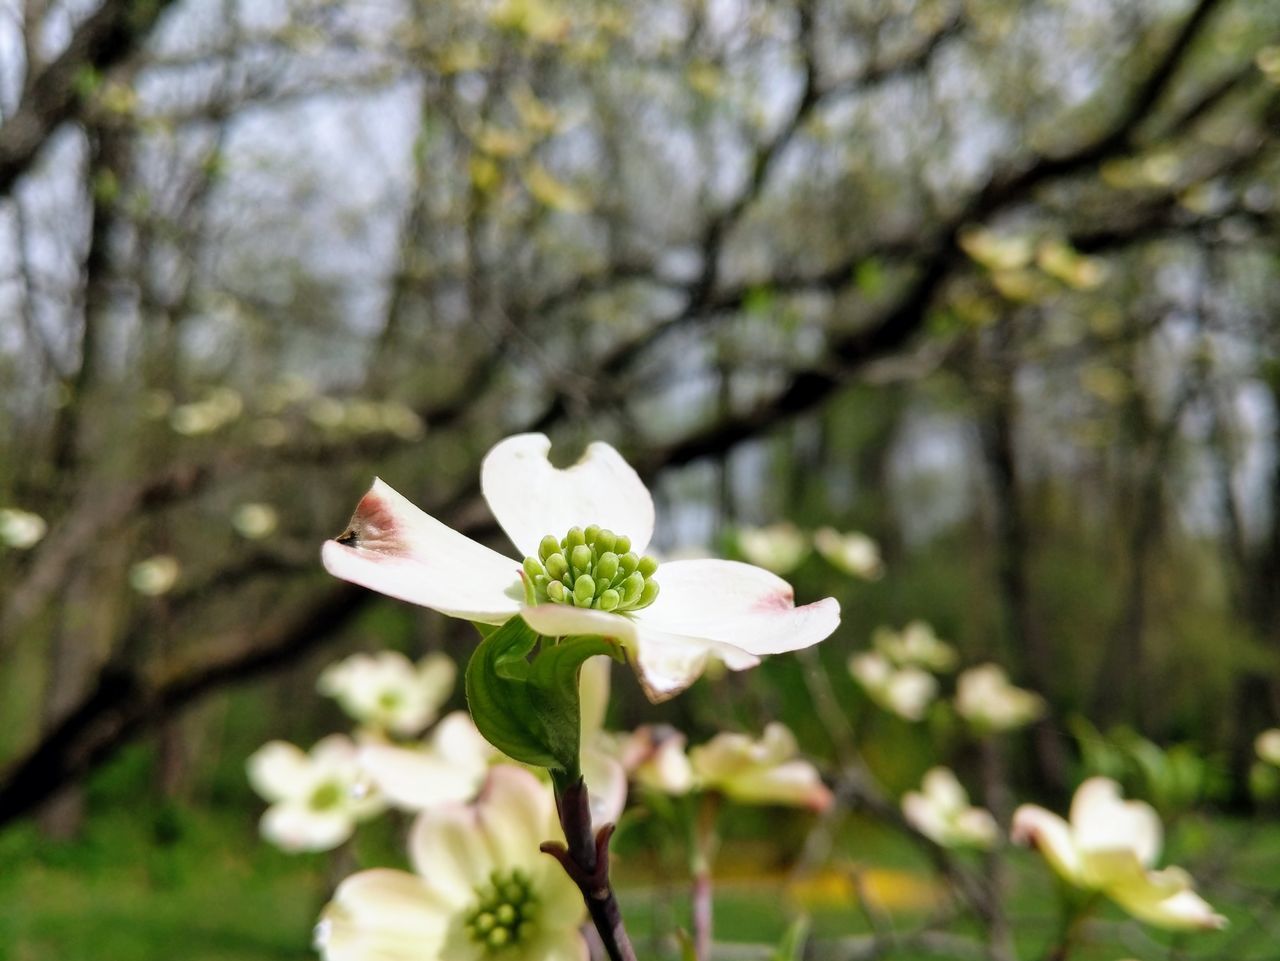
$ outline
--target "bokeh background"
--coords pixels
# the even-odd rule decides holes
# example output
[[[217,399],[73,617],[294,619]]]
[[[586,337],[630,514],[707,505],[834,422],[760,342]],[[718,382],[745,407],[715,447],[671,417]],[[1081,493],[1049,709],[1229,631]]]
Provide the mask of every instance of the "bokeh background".
[[[659,549],[736,555],[739,529],[779,521],[867,532],[883,552],[883,579],[852,579],[811,554],[790,576],[802,601],[834,593],[846,612],[840,632],[805,659],[788,655],[651,708],[626,672],[616,674],[612,724],[667,720],[695,736],[785,720],[820,764],[835,764],[841,736],[812,700],[816,671],[880,777],[895,791],[914,785],[950,737],[944,719],[913,726],[872,712],[844,666],[877,626],[925,618],[972,663],[994,659],[1053,704],[1053,716],[1009,742],[1016,793],[1056,805],[1125,730],[1195,754],[1201,848],[1258,853],[1280,847],[1251,817],[1252,737],[1280,719],[1280,328],[1274,320],[1280,289],[1280,5],[1262,0],[106,0],[0,1],[0,504],[8,513],[0,553],[0,958],[301,958],[336,867],[325,857],[290,858],[259,843],[243,759],[273,736],[306,744],[343,723],[313,687],[322,666],[353,649],[443,650],[463,660],[475,639],[469,628],[328,579],[317,559],[375,473],[454,527],[504,546],[477,493],[478,459],[501,436],[532,429],[549,433],[564,464],[596,437],[618,445],[656,491]],[[739,826],[743,890],[785,868],[802,834],[744,816]],[[1236,927],[1235,958],[1267,957],[1266,898]],[[849,850],[890,865],[909,855],[851,821]],[[635,852],[631,897],[660,919],[671,909]],[[755,904],[726,936],[775,939],[785,922]],[[831,931],[867,927],[833,899]]]

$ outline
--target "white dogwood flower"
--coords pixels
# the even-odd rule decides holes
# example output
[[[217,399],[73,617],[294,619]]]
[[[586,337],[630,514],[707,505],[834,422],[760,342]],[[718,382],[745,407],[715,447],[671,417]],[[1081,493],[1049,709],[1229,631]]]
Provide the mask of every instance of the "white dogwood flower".
[[[751,563],[780,575],[789,574],[801,564],[811,551],[811,542],[808,535],[789,522],[780,522],[762,527],[744,527],[737,532],[737,542],[742,555]]]
[[[714,790],[739,803],[799,806],[822,812],[833,803],[833,796],[812,764],[797,757],[799,749],[793,733],[781,723],[773,722],[766,726],[762,738],[755,740],[744,734],[725,732],[690,750],[689,757],[696,785],[703,790]]]
[[[877,705],[905,719],[915,721],[921,720],[930,704],[937,695],[938,684],[933,675],[916,666],[896,667],[880,652],[873,651],[852,655],[848,665],[850,672]]]
[[[645,725],[622,737],[617,750],[622,764],[634,782],[656,793],[678,796],[686,794],[695,786],[693,769],[685,749],[687,740],[684,734],[667,725]]]
[[[899,632],[886,627],[877,628],[872,634],[873,646],[899,667],[916,666],[932,671],[948,672],[955,668],[958,657],[954,648],[938,637],[932,626],[920,619],[909,623]]]
[[[444,654],[430,654],[415,664],[402,654],[394,651],[380,651],[373,654],[357,653],[328,667],[319,677],[317,688],[323,694],[335,698],[346,713],[360,723],[401,736],[416,736],[437,717],[440,708],[452,692],[457,672],[454,662]]]
[[[493,768],[478,799],[472,805],[452,804],[430,808],[417,816],[409,839],[409,857],[414,873],[385,869],[365,870],[346,879],[338,887],[317,928],[315,943],[325,961],[481,961],[498,956],[509,961],[588,961],[588,947],[579,930],[587,912],[580,891],[557,862],[538,850],[542,841],[563,840],[550,788],[529,772],[509,765]]]
[[[355,744],[343,735],[333,735],[320,741],[307,753],[287,742],[273,740],[255,752],[247,761],[248,778],[255,791],[271,804],[260,820],[261,833],[270,842],[287,851],[316,851],[334,848],[351,836],[357,822],[377,814],[384,807],[381,798],[371,791],[358,763]]]
[[[906,792],[902,800],[902,811],[907,822],[919,832],[943,847],[970,847],[988,849],[994,845],[1000,833],[992,814],[985,809],[971,805],[967,793],[951,770],[944,767],[934,767],[924,775],[921,791]]]
[[[878,544],[869,536],[857,531],[842,533],[830,527],[824,527],[816,531],[813,539],[815,548],[831,565],[847,574],[867,580],[877,580],[884,575],[884,567]]]
[[[1046,708],[1045,700],[1037,694],[1011,685],[1005,670],[996,664],[986,664],[965,671],[958,677],[955,704],[957,713],[980,731],[994,732],[1010,730],[1028,724],[1044,715]]]
[[[1191,877],[1179,867],[1152,870],[1162,846],[1162,828],[1155,810],[1142,801],[1122,801],[1119,784],[1107,778],[1097,777],[1085,781],[1078,789],[1071,805],[1069,823],[1050,811],[1034,805],[1023,805],[1014,814],[1011,836],[1015,842],[1034,845],[1060,877],[1079,888],[1101,892],[1138,919],[1166,929],[1213,929],[1225,927],[1227,921],[1194,891]]]
[[[651,701],[663,701],[689,686],[714,659],[737,671],[752,667],[764,656],[809,647],[830,635],[839,624],[839,605],[832,597],[796,608],[792,588],[774,574],[747,564],[718,560],[687,560],[665,563],[657,575],[657,561],[641,555],[654,530],[654,503],[640,478],[611,445],[592,443],[579,463],[562,470],[549,463],[550,441],[542,434],[522,434],[502,440],[485,456],[480,487],[495,517],[525,559],[522,564],[469,539],[426,514],[378,479],[360,502],[345,534],[325,543],[322,554],[328,572],[365,587],[454,616],[485,624],[501,624],[519,613],[542,636],[596,635],[615,639],[626,650]]]
[[[0,544],[22,550],[30,549],[41,540],[47,532],[47,523],[40,515],[16,508],[0,508]]]
[[[1261,732],[1255,740],[1255,751],[1260,759],[1272,765],[1280,766],[1280,729],[1273,728]]]

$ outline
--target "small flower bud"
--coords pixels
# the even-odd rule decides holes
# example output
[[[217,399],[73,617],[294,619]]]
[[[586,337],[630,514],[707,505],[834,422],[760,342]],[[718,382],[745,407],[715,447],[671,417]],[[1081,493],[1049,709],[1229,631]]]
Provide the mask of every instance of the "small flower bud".
[[[528,577],[536,582],[536,578],[546,575],[546,571],[542,565],[538,560],[530,556],[525,558],[523,562],[523,568]]]
[[[563,554],[559,553],[555,553],[546,558],[546,569],[550,577],[556,580],[560,580],[568,571],[568,564]]]
[[[508,903],[503,903],[496,911],[496,918],[499,923],[507,927],[515,921],[516,915],[514,908]]]
[[[641,598],[646,582],[642,574],[635,570],[626,578],[622,586],[623,591],[622,596],[623,602],[627,607],[631,607]]]
[[[621,554],[619,558],[619,569],[625,578],[638,569],[639,558],[635,553],[627,551]]]
[[[652,604],[658,595],[659,591],[659,585],[655,580],[650,580],[646,582],[638,603],[636,605],[637,608],[641,608],[646,607]]]
[[[483,912],[476,917],[474,924],[477,931],[482,934],[486,934],[493,929],[495,922],[494,915],[488,912]]]
[[[490,946],[496,949],[505,946],[508,942],[510,937],[510,933],[506,927],[496,927],[489,932],[488,939]]]
[[[589,574],[580,574],[576,580],[573,593],[575,605],[581,607],[590,607],[595,594],[595,582]]]
[[[584,533],[581,528],[574,527],[569,530],[563,543],[564,547],[568,549],[585,544],[585,538]]]
[[[584,545],[579,545],[572,548],[571,559],[572,568],[575,574],[580,575],[590,571],[592,567],[592,553],[590,548]]]
[[[585,543],[594,546],[601,532],[601,528],[597,525],[593,524],[584,529],[584,535]]]
[[[547,598],[557,603],[565,603],[568,593],[563,583],[557,580],[548,583],[546,589]]]
[[[631,542],[630,538],[624,535],[615,535],[615,540],[611,550],[616,554],[623,555],[631,551]]]
[[[539,559],[545,562],[552,554],[560,553],[560,545],[554,536],[548,534],[542,538],[539,547]]]
[[[647,555],[640,559],[637,569],[647,578],[652,576],[656,572],[658,565],[657,560],[651,556]]]
[[[602,554],[595,566],[594,576],[599,580],[603,580],[606,584],[610,584],[618,571],[619,560],[616,554],[609,552]]]
[[[611,588],[605,590],[596,601],[597,605],[599,609],[606,612],[615,610],[621,602],[621,598],[617,590]]]

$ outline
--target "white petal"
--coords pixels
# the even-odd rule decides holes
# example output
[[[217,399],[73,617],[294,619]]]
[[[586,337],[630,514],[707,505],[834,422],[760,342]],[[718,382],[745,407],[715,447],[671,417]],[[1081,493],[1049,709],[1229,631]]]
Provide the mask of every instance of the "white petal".
[[[543,931],[534,943],[530,945],[526,956],[533,961],[589,961],[590,956],[587,944],[576,926],[559,925],[550,930]],[[544,910],[543,917],[552,917],[551,911]]]
[[[643,552],[651,539],[654,525],[654,502],[640,477],[613,447],[603,442],[591,443],[578,463],[564,470],[553,467],[547,457],[552,445],[545,435],[535,433],[512,436],[498,443],[485,457],[481,471],[481,489],[497,521],[522,555],[536,555],[541,538],[549,534],[562,539],[570,528],[597,525],[630,538],[633,551]]]
[[[410,831],[408,849],[411,864],[434,898],[457,909],[467,908],[474,902],[477,888],[487,883],[490,873],[495,867],[489,847],[479,829],[479,822],[474,808],[460,804],[445,804],[428,808],[418,815]]]
[[[543,604],[523,610],[522,615],[532,629],[545,636],[596,635],[614,639],[626,648],[648,698],[655,703],[666,700],[688,687],[702,674],[710,658],[715,657],[732,670],[742,670],[758,665],[759,658],[730,644],[704,638],[668,632],[640,618],[559,604]]]
[[[726,643],[756,656],[786,652],[808,647],[828,637],[840,625],[839,603],[832,597],[798,608],[794,606],[794,591],[786,581],[764,569],[739,562],[719,560],[685,560],[662,564],[654,576],[661,588],[654,604],[635,613],[637,621],[667,632]]]
[[[530,873],[545,857],[538,848],[543,841],[564,839],[555,815],[555,807],[551,787],[526,770],[510,765],[499,765],[491,769],[488,779],[475,805],[480,826],[490,847],[492,862],[504,870],[519,868]]]
[[[939,845],[947,845],[950,840],[947,820],[934,801],[919,792],[909,791],[902,797],[901,806],[904,819],[917,831]]]
[[[1131,850],[1143,866],[1150,867],[1158,856],[1162,842],[1162,828],[1155,810],[1143,801],[1122,801],[1119,784],[1107,778],[1095,777],[1084,782],[1078,789],[1073,799],[1070,814],[1071,826],[1080,851]]]
[[[740,803],[804,807],[817,812],[825,811],[834,801],[833,795],[822,781],[815,767],[805,760],[794,760],[782,764],[751,769],[725,782],[723,788],[725,795]]]
[[[498,757],[498,753],[480,733],[467,710],[458,710],[446,715],[435,727],[431,733],[430,748],[432,752],[453,763],[464,765],[474,765],[482,763],[485,767],[493,760]]]
[[[612,658],[605,655],[589,658],[583,663],[580,674],[581,726],[582,743],[589,743],[597,733],[603,730],[609,701]]]
[[[1046,859],[1059,876],[1070,883],[1079,885],[1083,882],[1081,862],[1075,847],[1069,825],[1059,816],[1037,805],[1023,805],[1014,812],[1011,830],[1011,839],[1016,843],[1033,845]]]
[[[354,820],[350,812],[342,808],[334,808],[318,812],[301,803],[283,802],[274,805],[265,812],[260,822],[260,830],[265,839],[286,851],[320,851],[333,849],[350,837],[354,829]]]
[[[942,811],[951,814],[960,812],[969,807],[969,799],[967,793],[951,770],[944,767],[936,767],[929,770],[925,775],[922,782],[925,795]]]
[[[589,794],[592,825],[597,829],[608,823],[616,823],[625,807],[628,790],[628,776],[620,761],[590,742],[584,742],[581,757],[582,774]]]
[[[246,764],[248,778],[255,791],[267,801],[275,802],[308,794],[315,784],[315,779],[310,758],[299,747],[279,740],[268,743],[251,755]]]
[[[416,961],[437,957],[444,943],[450,919],[449,907],[438,902],[419,878],[402,871],[378,869],[357,873],[340,884],[318,927],[316,945],[325,961]]]
[[[484,623],[501,624],[517,611],[523,594],[518,563],[468,538],[427,515],[379,479],[374,484],[358,505],[347,530],[340,538],[325,542],[321,554],[326,569],[333,575],[387,595],[450,615]]]
[[[1105,888],[1106,893],[1134,916],[1156,926],[1176,930],[1220,928],[1226,926],[1226,919],[1217,913],[1194,891],[1191,877],[1183,869],[1173,867],[1160,871],[1133,870],[1121,881]]]
[[[393,804],[406,810],[417,811],[439,804],[469,801],[475,796],[483,782],[487,767],[484,757],[476,757],[469,764],[452,761],[433,752],[372,743],[361,747],[360,762],[384,797]]]

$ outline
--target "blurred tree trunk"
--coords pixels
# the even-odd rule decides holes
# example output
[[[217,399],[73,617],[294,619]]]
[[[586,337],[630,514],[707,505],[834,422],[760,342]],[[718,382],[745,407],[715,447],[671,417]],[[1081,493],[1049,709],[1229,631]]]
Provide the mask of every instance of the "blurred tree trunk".
[[[995,341],[987,368],[984,422],[981,433],[993,495],[993,516],[997,545],[997,575],[1011,663],[1022,664],[1029,685],[1052,700],[1055,687],[1054,655],[1036,618],[1031,576],[1034,546],[1020,491],[1016,437],[1018,403],[1016,381],[1018,358],[1015,320],[1005,313],[993,332]],[[1067,759],[1060,732],[1047,718],[1034,725],[1035,769],[1041,782],[1054,793],[1067,790]]]
[[[99,390],[104,364],[103,326],[109,319],[112,273],[110,248],[117,220],[117,201],[128,152],[128,142],[116,131],[90,127],[86,132],[89,143],[87,178],[93,197],[93,221],[84,269],[84,294],[80,362],[53,428],[51,460],[53,498],[63,506],[94,495],[96,484],[90,474],[102,468],[94,454],[102,427]],[[57,622],[51,639],[42,720],[47,731],[57,726],[86,693],[108,654],[112,600],[119,596],[120,584],[108,560],[119,553],[120,541],[102,545],[93,563],[78,565],[59,593]],[[74,782],[64,787],[39,813],[39,825],[51,838],[66,839],[79,832],[84,816],[84,785]]]

